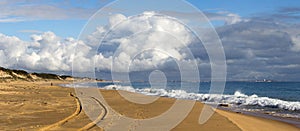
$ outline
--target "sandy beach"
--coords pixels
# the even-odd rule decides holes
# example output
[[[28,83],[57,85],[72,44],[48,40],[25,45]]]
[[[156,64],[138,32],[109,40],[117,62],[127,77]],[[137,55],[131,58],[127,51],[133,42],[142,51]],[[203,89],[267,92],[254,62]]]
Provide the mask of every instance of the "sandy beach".
[[[76,96],[74,89],[57,86],[57,84],[66,83],[61,81],[35,82],[17,82],[12,82],[0,83],[0,95],[1,99],[0,104],[1,105],[0,112],[0,130],[102,130],[102,128],[95,125],[86,115],[82,109],[80,101]],[[300,129],[290,124],[277,121],[231,112],[221,110],[217,110],[215,114],[203,125],[198,124],[199,115],[203,107],[203,103],[197,102],[188,116],[172,130],[228,130],[232,131],[239,130],[283,130],[296,131]],[[130,117],[140,119],[150,118],[160,114],[168,109],[174,103],[175,99],[162,97],[155,102],[150,104],[141,105],[129,102],[120,96],[117,91],[111,90],[101,90],[101,92],[108,104],[120,114]],[[102,119],[105,119],[111,115],[110,110],[103,110],[96,122],[101,122]],[[102,101],[98,101],[98,104],[101,105]],[[141,94],[132,94],[136,96]],[[50,83],[54,83],[53,87]]]
[[[300,131],[300,0],[274,0],[270,1],[254,0],[214,0],[86,0],[0,0],[0,126],[0,131],[136,131],[274,131]]]

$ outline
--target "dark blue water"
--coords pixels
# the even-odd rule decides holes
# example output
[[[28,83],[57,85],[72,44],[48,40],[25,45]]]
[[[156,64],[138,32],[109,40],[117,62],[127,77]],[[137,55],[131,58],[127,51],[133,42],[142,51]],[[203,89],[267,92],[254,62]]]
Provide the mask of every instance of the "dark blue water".
[[[298,82],[227,82],[224,94],[231,94],[235,92],[235,91],[239,91],[247,95],[250,95],[255,94],[259,96],[273,98],[275,98],[288,101],[300,101],[300,83]]]

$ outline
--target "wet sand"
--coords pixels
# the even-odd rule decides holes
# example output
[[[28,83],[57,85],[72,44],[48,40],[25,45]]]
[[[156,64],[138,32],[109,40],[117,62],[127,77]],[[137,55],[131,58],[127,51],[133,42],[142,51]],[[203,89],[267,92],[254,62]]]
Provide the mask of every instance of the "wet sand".
[[[64,82],[58,81],[54,81],[50,82],[20,82],[0,83],[0,130],[102,130],[102,128],[95,125],[95,122],[100,124],[102,120],[110,117],[112,111],[108,108],[104,110],[107,107],[102,107],[100,100],[95,100],[95,103],[98,104],[101,111],[97,119],[94,123],[89,119],[82,109],[80,101],[76,96],[74,89],[61,87],[55,85]],[[288,131],[299,130],[295,126],[273,120],[256,117],[219,110],[203,125],[198,124],[199,115],[200,115],[203,104],[197,101],[192,110],[184,120],[172,130],[253,130],[290,130]],[[169,109],[174,103],[175,99],[162,97],[155,102],[150,104],[137,104],[129,102],[119,95],[117,91],[111,90],[101,90],[101,92],[110,107],[111,107],[119,114],[129,117],[139,119],[151,118],[151,117],[159,115]],[[133,96],[140,95],[132,93]],[[54,83],[53,87],[50,83]]]

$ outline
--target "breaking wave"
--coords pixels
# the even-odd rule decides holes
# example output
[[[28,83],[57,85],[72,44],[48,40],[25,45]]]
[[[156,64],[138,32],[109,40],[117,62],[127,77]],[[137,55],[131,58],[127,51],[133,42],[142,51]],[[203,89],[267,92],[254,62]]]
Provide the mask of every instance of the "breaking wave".
[[[195,100],[207,103],[215,104],[224,103],[232,105],[245,106],[255,106],[266,107],[275,108],[293,111],[300,111],[300,102],[296,101],[285,101],[283,100],[266,97],[260,97],[254,94],[252,95],[246,95],[238,91],[236,91],[233,95],[215,94],[205,94],[193,93],[189,93],[183,90],[175,90],[155,89],[151,88],[135,89],[133,87],[129,86],[111,85],[107,85],[109,86],[101,87],[102,89],[117,90],[121,90],[149,95],[168,97],[176,98],[181,99],[186,99]]]

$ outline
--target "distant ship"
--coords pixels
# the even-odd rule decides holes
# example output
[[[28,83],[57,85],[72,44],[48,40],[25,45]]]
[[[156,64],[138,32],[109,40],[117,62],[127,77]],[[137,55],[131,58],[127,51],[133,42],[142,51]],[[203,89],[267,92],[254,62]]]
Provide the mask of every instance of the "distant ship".
[[[262,80],[257,80],[254,82],[274,82],[272,80],[264,79]]]

